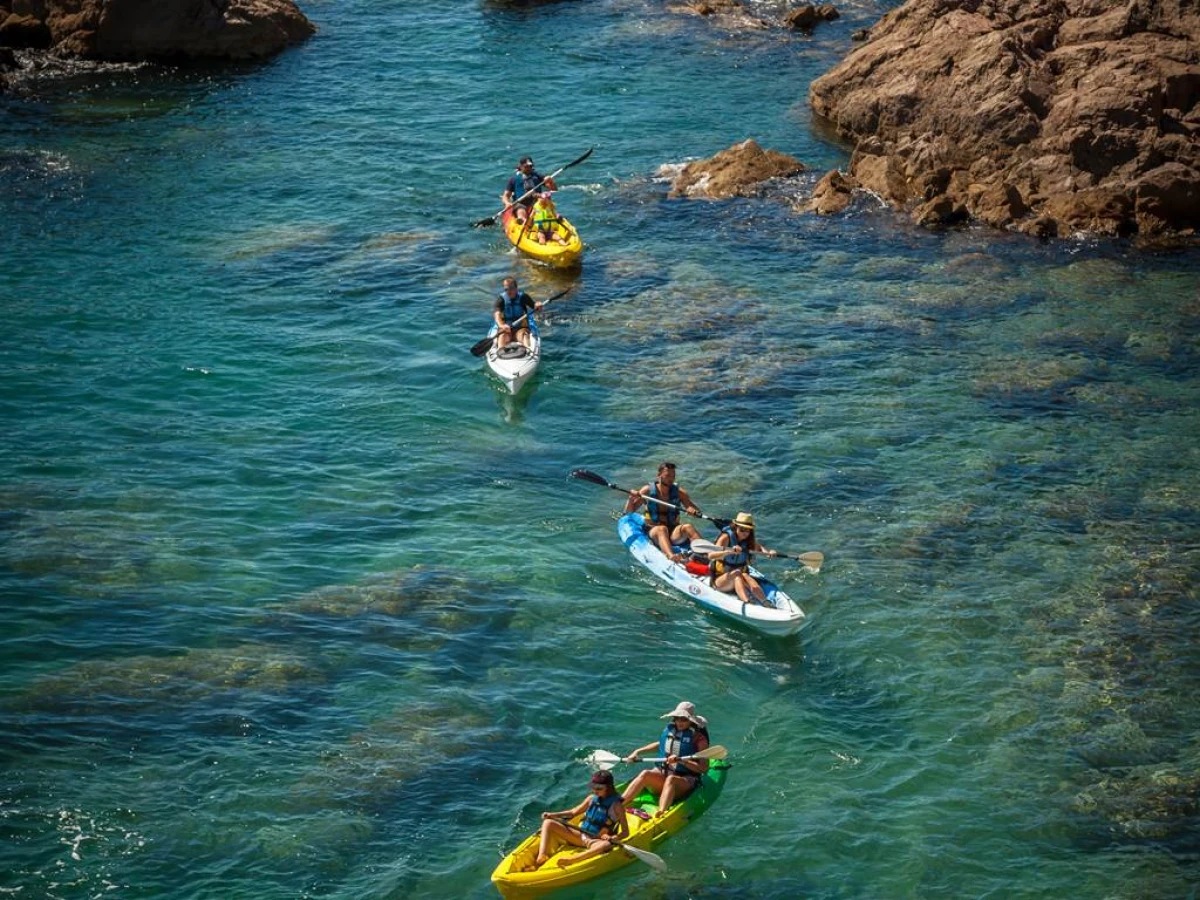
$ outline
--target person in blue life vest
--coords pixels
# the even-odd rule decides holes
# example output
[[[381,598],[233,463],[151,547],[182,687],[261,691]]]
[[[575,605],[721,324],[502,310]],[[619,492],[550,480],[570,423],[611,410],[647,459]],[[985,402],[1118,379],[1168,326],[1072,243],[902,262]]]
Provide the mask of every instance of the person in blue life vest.
[[[699,784],[702,777],[708,770],[709,761],[686,758],[710,747],[707,720],[696,714],[694,703],[682,700],[675,708],[659,718],[670,720],[658,739],[636,749],[623,759],[627,762],[636,762],[641,755],[653,751],[667,760],[639,773],[627,786],[621,798],[626,805],[644,789],[658,795],[657,816],[661,816],[675,803],[687,797]]]
[[[709,554],[713,588],[729,593],[735,593],[743,603],[769,604],[761,585],[748,571],[756,552],[774,558],[777,552],[764,547],[757,539],[753,515],[748,512],[739,512],[733,521],[723,529],[715,544],[729,549],[724,555]]]
[[[564,235],[564,228],[558,227],[561,219],[555,206],[550,192],[546,191],[537,195],[537,199],[532,210],[532,219],[530,232],[540,244],[545,244],[551,240],[561,245],[568,245],[568,240]]]
[[[515,173],[510,177],[502,194],[501,199],[505,207],[514,205],[514,212],[520,222],[524,222],[535,201],[537,192],[558,189],[553,178],[546,178],[536,171],[533,160],[528,156],[523,156],[518,162]]]
[[[629,833],[628,823],[621,795],[616,792],[611,772],[599,771],[591,776],[592,793],[572,809],[543,813],[538,854],[533,864],[524,868],[526,872],[535,870],[549,860],[551,843],[555,839],[583,848],[582,852],[561,857],[557,862],[561,868],[612,850],[615,841],[623,840]],[[582,814],[582,818],[577,828],[568,826],[563,822]]]
[[[511,343],[514,339],[529,347],[530,343],[529,316],[543,308],[543,304],[535,301],[519,287],[517,279],[510,277],[504,279],[502,292],[498,295],[493,305],[493,317],[497,327],[495,346],[499,349]]]
[[[664,554],[674,562],[682,561],[682,555],[674,550],[674,546],[701,538],[700,534],[692,524],[680,521],[680,509],[693,516],[699,516],[700,512],[686,491],[675,482],[677,466],[674,462],[665,461],[660,464],[655,481],[635,491],[630,492],[624,508],[625,513],[633,512],[645,505],[645,518],[644,527],[649,537],[656,542]],[[653,501],[660,500],[672,505],[668,506]]]

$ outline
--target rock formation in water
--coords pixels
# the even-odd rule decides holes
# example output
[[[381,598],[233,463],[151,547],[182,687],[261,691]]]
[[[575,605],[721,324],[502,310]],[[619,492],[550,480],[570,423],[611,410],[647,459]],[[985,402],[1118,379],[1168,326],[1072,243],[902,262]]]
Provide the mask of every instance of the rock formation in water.
[[[848,173],[860,184],[929,226],[969,219],[1046,236],[1085,232],[1153,237],[1194,233],[1200,225],[1200,8],[1194,0],[910,0],[870,29],[868,40],[810,88],[811,107],[856,144]]]
[[[672,12],[696,15],[710,18],[731,30],[746,30],[776,28],[781,26],[789,29],[807,32],[823,21],[831,21],[839,18],[839,12],[832,4],[824,3],[819,5],[805,4],[787,9],[780,14],[768,18],[742,0],[684,0],[668,4],[667,9]]]
[[[739,196],[758,196],[761,183],[773,178],[789,177],[805,170],[805,166],[797,159],[780,152],[763,148],[751,138],[724,150],[708,159],[694,161],[683,166],[673,178],[670,193],[674,197],[714,199],[726,199]]]
[[[116,61],[189,58],[248,59],[268,57],[314,34],[316,29],[291,0],[0,0],[0,47],[49,50],[57,54],[95,60]]]

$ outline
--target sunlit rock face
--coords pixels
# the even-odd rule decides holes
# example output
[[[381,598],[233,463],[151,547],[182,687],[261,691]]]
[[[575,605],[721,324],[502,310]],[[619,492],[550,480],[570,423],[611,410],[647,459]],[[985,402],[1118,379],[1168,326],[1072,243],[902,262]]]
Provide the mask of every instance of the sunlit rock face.
[[[810,99],[814,110],[857,144],[849,174],[890,203],[909,210],[922,224],[939,225],[966,218],[1046,236],[1085,232],[1152,237],[1196,232],[1200,215],[1200,8],[1183,0],[1152,2],[1097,0],[911,0],[872,27],[868,40],[812,85]]]

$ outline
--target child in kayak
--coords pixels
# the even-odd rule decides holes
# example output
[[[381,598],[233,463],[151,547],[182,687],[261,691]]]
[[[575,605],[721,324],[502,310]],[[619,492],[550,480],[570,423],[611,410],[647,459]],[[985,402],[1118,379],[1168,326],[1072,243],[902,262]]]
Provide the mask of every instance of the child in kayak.
[[[625,762],[636,762],[640,754],[655,751],[667,760],[651,769],[644,770],[631,781],[623,793],[622,800],[626,804],[644,790],[658,795],[658,809],[656,815],[661,816],[675,803],[687,797],[699,784],[709,765],[707,759],[684,759],[710,747],[707,720],[696,714],[694,704],[682,700],[676,708],[659,718],[671,720],[664,729],[659,739],[636,749],[625,758]]]
[[[598,771],[591,778],[592,794],[572,809],[543,813],[539,849],[536,859],[525,871],[534,871],[549,859],[551,841],[556,838],[572,845],[584,848],[582,852],[563,857],[557,862],[561,868],[607,852],[615,846],[614,842],[624,838],[630,833],[621,795],[616,792],[611,771]],[[564,822],[583,813],[583,817],[578,827]]]
[[[540,244],[546,244],[548,240],[552,240],[564,246],[569,242],[563,234],[564,230],[559,224],[561,220],[553,201],[551,193],[547,191],[539,194],[532,211],[532,223],[531,232]]]

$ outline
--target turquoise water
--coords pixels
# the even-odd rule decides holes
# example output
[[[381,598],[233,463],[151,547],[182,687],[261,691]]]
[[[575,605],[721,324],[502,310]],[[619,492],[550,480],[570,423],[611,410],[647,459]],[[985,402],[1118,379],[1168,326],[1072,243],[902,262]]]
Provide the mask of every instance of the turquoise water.
[[[35,898],[491,898],[490,869],[551,809],[583,795],[588,750],[626,751],[649,740],[678,699],[694,700],[735,763],[724,796],[707,815],[660,850],[672,870],[665,880],[636,864],[572,897],[1192,897],[1200,880],[1197,534],[1200,517],[1200,258],[1081,240],[1044,245],[984,230],[923,233],[867,199],[833,220],[796,214],[780,201],[670,201],[656,170],[752,136],[813,166],[800,188],[848,157],[810,123],[805,90],[886,7],[860,4],[810,37],[730,33],[641,0],[508,4],[305,2],[321,34],[268,64],[183,72],[131,69],[43,84],[34,97],[0,99],[2,369],[0,485],[0,893]],[[662,589],[625,554],[614,533],[619,494],[566,477],[580,465],[635,487],[668,455],[706,512],[754,511],[767,545],[827,554],[821,573],[764,562],[811,617],[797,639],[768,639],[716,620]],[[516,157],[528,151],[546,172],[593,147],[593,158],[564,174],[559,203],[590,245],[578,275],[547,272],[508,254],[500,232],[467,227],[489,213]],[[524,396],[505,398],[467,349],[485,333],[490,292],[511,272],[537,297],[575,285],[546,315],[544,366]]]

